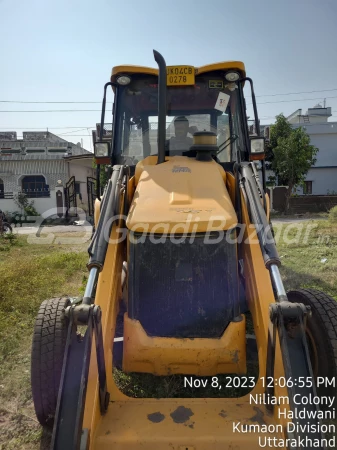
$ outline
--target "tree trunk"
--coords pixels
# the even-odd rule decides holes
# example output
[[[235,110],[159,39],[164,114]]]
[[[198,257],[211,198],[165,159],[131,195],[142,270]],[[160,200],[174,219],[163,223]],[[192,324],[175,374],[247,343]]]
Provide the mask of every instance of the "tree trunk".
[[[290,202],[290,197],[292,192],[293,186],[292,184],[289,184],[286,193],[285,211],[285,214],[288,214],[289,210]]]

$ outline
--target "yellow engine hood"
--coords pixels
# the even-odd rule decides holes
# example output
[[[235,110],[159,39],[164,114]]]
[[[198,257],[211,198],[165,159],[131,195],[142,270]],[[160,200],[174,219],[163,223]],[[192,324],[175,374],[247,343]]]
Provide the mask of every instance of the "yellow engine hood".
[[[237,217],[225,184],[226,174],[222,167],[214,161],[205,162],[182,156],[175,156],[168,159],[165,163],[156,165],[157,157],[149,157],[137,164],[135,177],[137,185],[126,224],[129,230],[136,232],[167,233],[183,234],[182,233],[228,230],[237,225]]]

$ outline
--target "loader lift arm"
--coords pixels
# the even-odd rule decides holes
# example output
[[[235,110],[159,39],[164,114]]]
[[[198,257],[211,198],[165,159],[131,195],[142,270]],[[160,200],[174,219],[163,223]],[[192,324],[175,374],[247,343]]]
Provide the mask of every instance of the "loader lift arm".
[[[112,175],[106,187],[99,222],[90,246],[88,250],[90,257],[88,267],[90,271],[82,304],[67,307],[65,314],[69,321],[67,338],[54,425],[51,447],[52,450],[77,449],[86,450],[90,438],[88,430],[82,430],[86,390],[92,344],[92,338],[94,333],[97,359],[99,386],[99,398],[101,415],[105,413],[108,407],[110,395],[107,391],[106,382],[106,370],[104,354],[101,318],[101,310],[99,306],[94,304],[95,290],[100,270],[103,266],[109,242],[112,226],[119,218],[120,206],[119,202],[121,190],[125,188],[125,202],[129,173],[127,166],[114,166]],[[87,329],[82,339],[77,333],[77,325],[86,325]]]
[[[266,370],[266,379],[271,381],[270,385],[266,387],[266,394],[274,395],[274,371],[276,344],[276,330],[278,334],[286,380],[290,380],[287,386],[291,410],[305,411],[304,419],[297,419],[297,424],[317,423],[317,419],[312,418],[315,414],[311,415],[310,411],[317,412],[319,407],[313,404],[303,405],[295,405],[294,398],[296,394],[307,397],[311,396],[316,397],[316,388],[315,383],[309,383],[300,388],[295,380],[302,378],[314,380],[305,331],[306,320],[311,316],[310,308],[302,304],[289,302],[283,285],[279,269],[281,263],[271,231],[271,226],[268,222],[265,212],[260,200],[259,183],[258,177],[253,163],[246,163],[242,162],[238,170],[239,184],[247,197],[251,223],[255,225],[260,246],[266,267],[269,271],[275,293],[276,303],[270,304],[270,321],[268,333],[267,363]],[[319,430],[309,434],[311,439],[319,439],[322,443],[323,435]],[[295,439],[303,438],[309,433],[299,432],[287,437]],[[272,410],[274,405],[269,405]]]

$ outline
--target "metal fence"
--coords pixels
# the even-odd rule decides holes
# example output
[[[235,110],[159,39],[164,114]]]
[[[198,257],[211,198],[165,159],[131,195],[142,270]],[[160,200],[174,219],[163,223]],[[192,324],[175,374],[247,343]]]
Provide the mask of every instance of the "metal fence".
[[[26,198],[46,198],[50,197],[50,190],[47,188],[41,188],[39,189],[23,189],[20,191],[28,197]]]
[[[25,189],[23,189],[17,193],[11,192],[0,191],[0,199],[13,199],[15,194],[16,195],[22,193],[26,195],[28,199],[29,198],[49,198],[50,196],[50,190],[48,189],[35,189],[31,190]]]

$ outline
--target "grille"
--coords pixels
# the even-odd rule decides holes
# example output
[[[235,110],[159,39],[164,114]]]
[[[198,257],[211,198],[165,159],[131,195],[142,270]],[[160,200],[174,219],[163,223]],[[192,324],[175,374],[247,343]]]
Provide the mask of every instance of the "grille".
[[[231,320],[239,314],[238,293],[237,256],[236,245],[228,242],[224,239],[217,243],[218,235],[213,235],[209,240],[214,243],[205,243],[205,235],[198,235],[191,244],[191,237],[187,236],[178,243],[173,243],[169,236],[156,236],[157,243],[149,236],[143,236],[136,233],[130,233],[128,291],[128,313],[129,317],[140,321],[147,334],[151,336],[174,337],[220,337]],[[235,234],[234,229],[230,234],[233,241]]]

